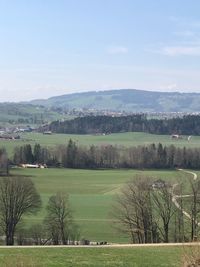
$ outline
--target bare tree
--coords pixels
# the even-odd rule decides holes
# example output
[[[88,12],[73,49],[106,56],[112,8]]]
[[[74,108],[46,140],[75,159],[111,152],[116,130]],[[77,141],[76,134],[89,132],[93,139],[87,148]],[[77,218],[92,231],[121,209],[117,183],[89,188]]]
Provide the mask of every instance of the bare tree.
[[[191,178],[189,180],[190,184],[191,192],[192,193],[190,199],[189,197],[190,203],[190,209],[191,227],[191,240],[194,240],[195,237],[197,237],[198,223],[198,219],[200,212],[200,182],[199,180],[195,180]]]
[[[44,224],[47,232],[48,239],[50,239],[52,241],[53,245],[59,245],[60,233],[60,229],[59,229],[57,221],[54,221],[54,217],[49,215],[49,211],[48,213],[44,220]]]
[[[40,196],[37,192],[33,183],[30,178],[22,177],[4,177],[0,179],[0,225],[6,237],[6,245],[14,245],[14,236],[17,224],[19,223],[22,218],[23,214],[29,214],[34,213],[38,210],[41,205],[41,201]]]
[[[59,192],[55,194],[57,195],[52,195],[49,199],[49,201],[47,207],[47,215],[45,219],[46,225],[48,230],[52,237],[53,242],[54,244],[58,244],[60,239],[62,240],[62,244],[66,245],[70,239],[73,230],[75,230],[72,216],[72,212],[69,204],[68,195],[62,192]]]
[[[157,222],[156,221],[153,213],[151,197],[151,178],[139,176],[137,178],[127,183],[120,193],[117,198],[117,202],[114,208],[113,214],[117,221],[119,225],[118,227],[124,232],[126,232],[130,236],[133,243],[145,243],[158,242],[159,237],[158,234]]]
[[[172,201],[172,196],[171,187],[168,185],[164,183],[163,184],[161,187],[156,189],[152,191],[152,196],[155,208],[156,208],[159,219],[160,217],[162,222],[163,227],[159,227],[161,233],[163,237],[163,241],[167,243],[169,242],[169,226],[171,219],[174,214],[175,210],[175,208]]]
[[[175,219],[174,232],[175,230],[174,237],[174,241],[177,242],[184,242],[185,240],[185,223],[184,216],[183,197],[182,199],[183,191],[183,182],[180,180],[177,185],[173,188],[173,194],[177,194],[175,195],[180,196],[178,199],[179,207],[181,207],[177,209],[175,213]]]

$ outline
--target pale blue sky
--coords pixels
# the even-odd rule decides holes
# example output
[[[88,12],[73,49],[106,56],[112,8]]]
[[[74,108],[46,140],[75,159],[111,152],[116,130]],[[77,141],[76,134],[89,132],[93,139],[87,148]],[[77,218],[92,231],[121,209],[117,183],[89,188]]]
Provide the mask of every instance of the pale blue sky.
[[[150,90],[200,92],[200,0],[78,0],[0,0],[0,101],[12,101],[27,100],[37,98],[46,98],[54,95],[93,90],[101,90],[125,88],[133,88]]]

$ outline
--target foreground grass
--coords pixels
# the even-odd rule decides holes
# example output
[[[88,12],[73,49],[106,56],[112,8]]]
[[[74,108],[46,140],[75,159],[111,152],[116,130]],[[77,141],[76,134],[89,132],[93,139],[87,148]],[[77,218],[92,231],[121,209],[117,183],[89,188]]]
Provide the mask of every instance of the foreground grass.
[[[4,249],[0,248],[0,267],[12,267],[21,266],[32,267],[180,267],[180,262],[181,256],[184,252],[182,247],[160,247],[126,248],[111,248],[106,248],[37,248],[17,249],[19,248]]]

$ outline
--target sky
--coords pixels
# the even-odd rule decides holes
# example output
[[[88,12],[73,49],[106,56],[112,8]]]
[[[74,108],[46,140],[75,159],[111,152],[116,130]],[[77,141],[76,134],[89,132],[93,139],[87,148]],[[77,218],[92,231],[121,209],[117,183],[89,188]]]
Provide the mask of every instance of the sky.
[[[122,88],[161,91],[200,92],[200,0],[194,0],[95,0],[0,0],[0,102],[6,101],[15,102],[48,97],[76,92],[105,90]]]

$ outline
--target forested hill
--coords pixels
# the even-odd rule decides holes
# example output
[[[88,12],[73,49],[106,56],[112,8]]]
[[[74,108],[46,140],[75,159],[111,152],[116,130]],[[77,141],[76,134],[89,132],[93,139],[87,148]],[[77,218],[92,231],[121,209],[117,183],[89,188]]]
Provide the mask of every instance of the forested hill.
[[[123,116],[119,117],[105,116],[93,116],[79,117],[72,120],[61,122],[63,121],[57,121],[53,122],[49,125],[41,129],[41,131],[49,130],[56,133],[79,134],[103,134],[126,132],[146,132],[156,134],[172,134],[195,135],[200,135],[200,116],[196,115],[187,115],[182,118],[162,119],[147,119],[146,115],[139,114],[137,115]]]
[[[158,92],[130,89],[120,89],[122,90],[98,91],[80,93],[68,94],[60,96],[52,97],[46,100],[35,100],[30,103],[34,104],[41,105],[48,107],[60,107],[68,109],[88,109],[107,110],[120,111],[143,112],[189,112],[200,111],[200,93],[189,93],[167,92]]]

